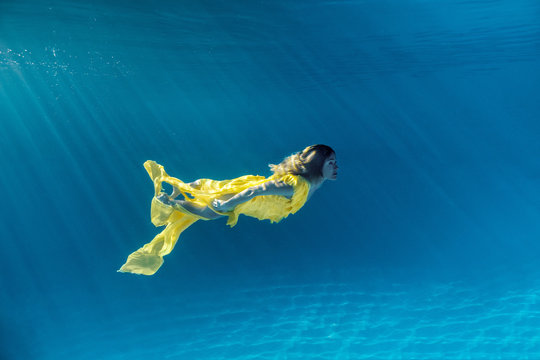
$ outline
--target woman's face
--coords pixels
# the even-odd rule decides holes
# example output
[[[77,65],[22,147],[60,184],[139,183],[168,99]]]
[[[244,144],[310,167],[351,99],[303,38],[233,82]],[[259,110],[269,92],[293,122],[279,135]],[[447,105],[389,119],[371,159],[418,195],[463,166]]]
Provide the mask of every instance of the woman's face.
[[[327,158],[323,165],[322,174],[324,179],[327,180],[336,180],[337,178],[337,170],[338,168],[335,154],[332,154],[331,156]]]

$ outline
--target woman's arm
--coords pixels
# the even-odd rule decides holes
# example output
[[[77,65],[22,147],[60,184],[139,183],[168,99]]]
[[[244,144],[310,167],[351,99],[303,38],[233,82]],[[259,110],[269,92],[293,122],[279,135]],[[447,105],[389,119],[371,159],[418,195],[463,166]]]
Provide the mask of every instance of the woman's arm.
[[[227,200],[222,200],[216,199],[212,202],[212,206],[215,210],[225,212],[230,211],[240,204],[250,200],[256,196],[271,195],[278,195],[288,197],[292,197],[294,190],[292,186],[280,181],[270,181],[253,187],[251,187],[235,195]]]

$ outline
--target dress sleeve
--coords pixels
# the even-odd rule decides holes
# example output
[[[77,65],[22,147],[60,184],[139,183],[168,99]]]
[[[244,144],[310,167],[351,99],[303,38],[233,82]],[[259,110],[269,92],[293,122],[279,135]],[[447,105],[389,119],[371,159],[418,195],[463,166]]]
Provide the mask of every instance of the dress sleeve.
[[[290,201],[289,209],[287,209],[290,214],[294,214],[304,205],[307,200],[308,195],[310,187],[309,182],[300,175],[293,175],[289,174],[280,178],[280,180],[289,185],[293,186],[293,195]]]
[[[226,214],[229,218],[226,224],[232,227],[236,225],[239,215],[242,214],[262,220],[267,219],[274,223],[280,221],[285,218],[290,214],[296,213],[306,202],[309,191],[309,183],[302,176],[288,175],[282,176],[274,176],[266,180],[279,180],[293,187],[293,195],[290,199],[284,196],[277,195],[257,196],[248,201],[238,205],[230,212]]]

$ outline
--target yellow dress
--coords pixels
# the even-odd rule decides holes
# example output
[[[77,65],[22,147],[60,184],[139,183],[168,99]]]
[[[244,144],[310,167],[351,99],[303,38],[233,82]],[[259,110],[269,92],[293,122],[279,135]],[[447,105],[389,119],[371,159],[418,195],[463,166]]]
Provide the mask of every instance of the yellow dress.
[[[185,199],[197,205],[210,207],[213,200],[229,194],[236,194],[248,188],[273,180],[280,180],[293,187],[294,191],[293,196],[289,199],[283,196],[273,195],[257,196],[248,201],[236,206],[232,211],[220,214],[228,216],[227,225],[232,227],[236,225],[240,213],[261,220],[267,219],[274,223],[295,213],[305,204],[309,191],[309,184],[303,177],[289,174],[268,177],[248,175],[230,180],[218,181],[207,179],[201,179],[200,184],[197,188],[192,187],[178,179],[168,175],[162,166],[153,161],[145,161],[144,166],[154,183],[155,194],[151,204],[151,221],[156,226],[166,225],[165,229],[155,237],[152,241],[128,256],[127,262],[117,271],[148,275],[153,275],[163,263],[163,257],[172,251],[181,233],[198,220],[209,220],[178,207],[165,204],[156,199],[161,191],[163,182],[168,183],[179,189]]]

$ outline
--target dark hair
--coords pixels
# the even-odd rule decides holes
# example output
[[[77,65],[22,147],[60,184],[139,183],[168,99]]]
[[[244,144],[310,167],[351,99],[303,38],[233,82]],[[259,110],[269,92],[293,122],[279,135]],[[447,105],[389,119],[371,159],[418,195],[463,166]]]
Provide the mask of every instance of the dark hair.
[[[327,145],[318,144],[309,146],[300,152],[291,155],[287,157],[280,163],[276,165],[270,164],[271,171],[276,175],[287,174],[300,175],[304,177],[309,181],[312,182],[322,178],[322,170],[324,163],[331,155],[335,154],[335,151]]]

